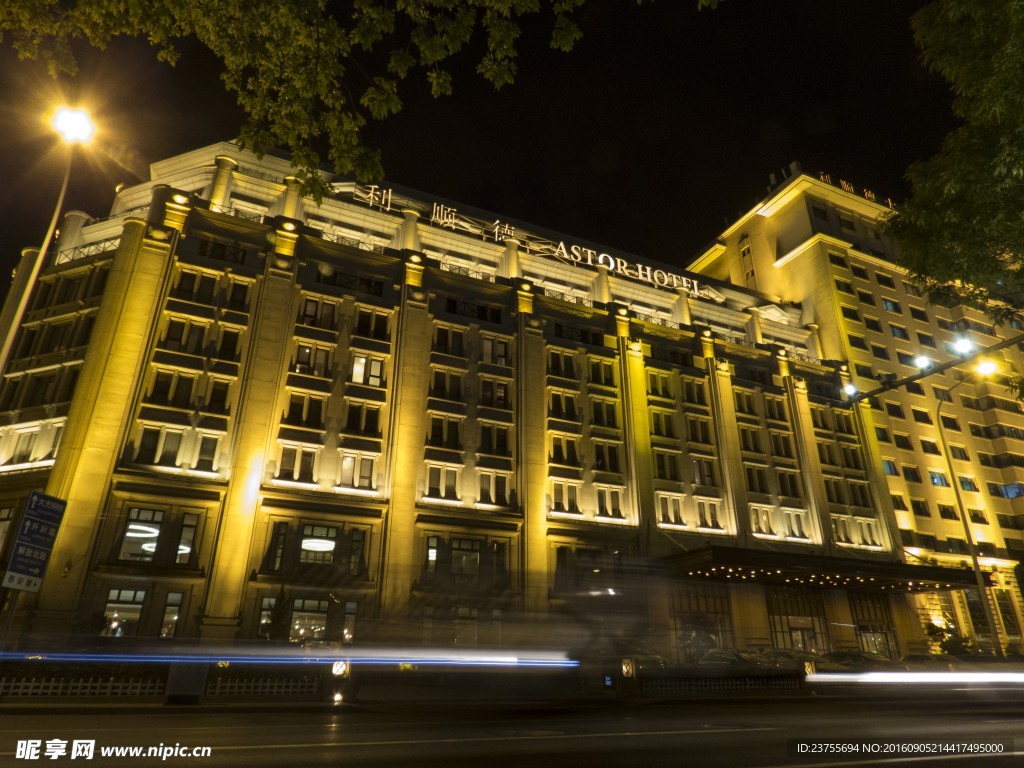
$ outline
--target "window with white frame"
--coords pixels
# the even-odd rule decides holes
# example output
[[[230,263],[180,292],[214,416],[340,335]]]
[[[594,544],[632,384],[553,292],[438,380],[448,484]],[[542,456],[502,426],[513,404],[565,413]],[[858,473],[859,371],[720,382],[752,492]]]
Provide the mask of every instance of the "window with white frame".
[[[751,530],[755,535],[772,536],[776,535],[773,524],[773,507],[757,505],[750,505],[750,516]]]
[[[369,403],[346,398],[346,418],[343,431],[361,435],[380,436],[380,406],[374,402]]]
[[[592,402],[592,422],[594,425],[614,428],[617,427],[616,408],[615,401],[604,399],[594,399]]]
[[[590,379],[591,383],[610,387],[615,386],[614,366],[612,362],[605,360],[590,359]]]
[[[871,502],[870,491],[867,483],[853,481],[849,481],[847,486],[850,494],[850,501],[851,505],[861,507],[871,507]]]
[[[777,457],[786,458],[793,458],[792,440],[788,434],[779,432],[771,432],[770,435],[772,454]]]
[[[194,354],[198,354],[202,348],[207,329],[206,324],[196,322],[192,320],[180,318],[172,318],[168,321],[163,339],[160,344],[161,348],[172,351],[183,352]]]
[[[509,397],[509,386],[508,382],[482,377],[480,381],[480,405],[487,407],[501,409],[509,409],[511,405]]]
[[[620,471],[618,444],[601,442],[594,442],[594,467],[595,471],[616,472]]]
[[[689,441],[709,445],[711,444],[711,431],[709,419],[691,416],[687,417],[687,435]]]
[[[842,544],[849,544],[853,543],[850,530],[850,522],[849,517],[833,515],[832,519],[833,537],[836,542]]]
[[[299,556],[299,562],[305,564],[328,565],[333,564],[338,535],[338,527],[313,523],[303,524]]]
[[[298,446],[284,445],[281,449],[281,456],[279,468],[276,475],[278,479],[306,483],[315,483],[314,475],[317,453],[316,449]]]
[[[440,368],[433,368],[429,396],[452,401],[461,402],[463,398],[463,374],[459,371]]]
[[[138,449],[135,459],[137,463],[174,467],[178,465],[178,455],[182,439],[182,432],[155,427],[144,427],[140,436]]]
[[[292,371],[302,374],[325,377],[330,375],[330,364],[331,348],[299,342],[296,348]]]
[[[623,514],[621,510],[620,500],[622,491],[618,488],[602,487],[597,487],[597,515],[603,517],[609,517],[622,518]]]
[[[745,427],[739,427],[740,446],[743,451],[761,453],[760,436],[759,430]]]
[[[353,358],[351,377],[352,382],[374,387],[384,387],[384,360],[359,354],[355,354]]]
[[[693,481],[695,485],[704,486],[716,486],[715,460],[707,457],[694,457],[692,461],[694,477]]]
[[[669,377],[666,373],[654,371],[648,371],[648,393],[655,396],[662,397],[671,397],[669,385]]]
[[[803,496],[799,472],[780,469],[777,474],[779,485],[779,492],[781,496],[796,498],[802,498]]]
[[[479,502],[483,504],[491,504],[499,506],[508,506],[508,490],[510,486],[510,476],[506,473],[480,470],[479,475]]]
[[[509,427],[501,424],[482,423],[480,427],[480,436],[479,453],[502,456],[509,456]]]
[[[743,466],[748,491],[759,493],[768,493],[767,472],[767,468],[762,466],[747,464]]]
[[[194,469],[199,471],[208,472],[214,472],[218,470],[218,450],[221,436],[216,434],[203,434],[200,438],[198,451]]]
[[[656,501],[659,514],[659,522],[664,525],[684,526],[682,507],[683,497],[678,495],[660,494],[656,494]]]
[[[791,508],[784,508],[782,511],[785,528],[785,534],[787,538],[805,540],[809,539],[807,524],[807,513],[805,509]]]
[[[687,403],[698,405],[706,405],[705,385],[703,381],[684,377],[682,380],[682,388],[683,400]]]
[[[455,501],[459,501],[459,480],[462,466],[434,464],[429,464],[427,468],[427,488],[426,497]]]
[[[716,499],[698,498],[695,501],[698,523],[698,527],[703,529],[718,530],[723,530],[723,526],[720,520],[720,500]]]
[[[835,478],[825,478],[824,480],[827,500],[831,503],[838,504],[846,504],[846,499],[843,487],[844,485],[842,480]]]
[[[858,532],[859,540],[862,546],[875,547],[881,547],[878,532],[877,521],[865,518],[857,518],[856,521]]]
[[[440,415],[431,415],[429,421],[429,431],[426,442],[431,446],[458,449],[462,448],[460,435],[461,419]]]
[[[553,435],[551,438],[551,444],[550,463],[576,467],[580,466],[578,447],[578,438],[562,435]]]
[[[551,480],[551,511],[575,514],[579,514],[579,484],[563,480]]]
[[[482,352],[481,359],[485,362],[503,366],[507,366],[511,365],[511,360],[509,352],[510,348],[510,344],[509,340],[503,338],[487,335],[481,336],[481,344]]]
[[[654,450],[655,477],[659,479],[674,481],[679,481],[678,462],[676,454],[670,452]]]
[[[319,429],[323,428],[323,416],[326,402],[325,398],[292,391],[289,396],[287,410],[282,420],[283,424]]]
[[[575,395],[569,392],[557,391],[550,392],[548,415],[553,418],[563,419],[575,421],[577,420],[576,402]]]
[[[651,429],[653,435],[668,438],[675,438],[676,435],[673,412],[667,411],[655,410],[651,410]]]
[[[342,452],[341,456],[338,486],[368,490],[374,490],[374,472],[377,456],[365,454],[346,452]]]
[[[311,297],[303,297],[297,322],[303,325],[329,330],[335,330],[335,325],[337,313],[337,305],[333,302]]]

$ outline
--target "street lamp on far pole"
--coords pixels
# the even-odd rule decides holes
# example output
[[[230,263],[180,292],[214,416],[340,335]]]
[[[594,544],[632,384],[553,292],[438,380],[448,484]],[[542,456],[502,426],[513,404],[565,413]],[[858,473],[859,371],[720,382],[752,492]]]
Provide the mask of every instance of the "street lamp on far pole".
[[[969,380],[988,377],[996,372],[997,366],[992,360],[982,359],[976,365],[973,372],[956,382],[939,401],[935,411],[935,422],[957,504],[957,511],[962,523],[967,546],[976,580],[978,596],[983,608],[986,622],[994,653],[997,658],[1003,657],[994,615],[985,583],[985,577],[980,565],[977,545],[974,538],[968,513],[963,500],[961,488],[950,453],[942,420],[942,409],[946,402],[950,402],[952,393],[959,386]]]
[[[18,275],[0,315],[0,327],[7,330],[0,347],[0,372],[5,367],[23,315],[27,307],[30,295],[56,231],[69,181],[75,146],[91,142],[95,133],[95,127],[85,110],[62,106],[54,112],[50,125],[67,146],[64,171],[60,190],[51,220],[39,250],[32,261],[27,278]]]

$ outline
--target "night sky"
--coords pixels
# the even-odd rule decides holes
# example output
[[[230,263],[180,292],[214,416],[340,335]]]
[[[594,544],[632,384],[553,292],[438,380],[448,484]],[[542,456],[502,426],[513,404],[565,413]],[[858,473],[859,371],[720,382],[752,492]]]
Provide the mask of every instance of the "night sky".
[[[954,123],[947,84],[921,67],[910,29],[909,15],[923,3],[883,0],[726,0],[716,11],[695,11],[696,0],[592,1],[577,16],[585,35],[570,55],[548,49],[545,22],[530,23],[523,33],[516,84],[498,91],[474,73],[472,64],[455,68],[454,96],[434,100],[418,78],[403,84],[404,112],[366,131],[367,142],[382,149],[388,181],[678,267],[689,261],[733,219],[764,196],[770,176],[797,159],[810,174],[822,171],[897,201],[909,192],[903,176],[910,163],[932,155]],[[173,69],[157,61],[144,42],[122,41],[101,54],[84,49],[79,77],[54,83],[39,64],[19,62],[9,49],[0,50],[0,168],[5,182],[0,193],[0,290],[4,290],[21,248],[41,242],[57,195],[62,161],[40,116],[59,88],[93,103],[103,139],[76,160],[67,205],[99,217],[108,214],[115,184],[148,178],[148,163],[237,135],[242,118],[232,95],[223,91],[215,62],[196,45],[185,44],[183,60]]]

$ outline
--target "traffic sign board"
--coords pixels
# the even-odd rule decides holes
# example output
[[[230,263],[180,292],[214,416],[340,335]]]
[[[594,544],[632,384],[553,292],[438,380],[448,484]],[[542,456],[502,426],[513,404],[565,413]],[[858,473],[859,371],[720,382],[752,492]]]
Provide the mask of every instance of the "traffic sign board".
[[[11,555],[2,584],[3,587],[35,593],[39,591],[55,539],[67,505],[66,501],[32,490],[29,494],[17,536],[12,546]]]

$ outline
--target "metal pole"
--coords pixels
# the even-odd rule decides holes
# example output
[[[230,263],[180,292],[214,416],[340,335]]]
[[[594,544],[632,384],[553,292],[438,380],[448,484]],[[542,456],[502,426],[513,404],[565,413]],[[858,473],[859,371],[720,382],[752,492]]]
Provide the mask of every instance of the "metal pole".
[[[31,275],[25,285],[25,289],[19,297],[16,312],[10,327],[0,347],[0,372],[5,368],[20,323],[28,304],[32,289],[41,269],[57,227],[69,181],[74,153],[74,144],[68,144],[66,161],[62,184],[52,218],[41,246],[40,251],[33,263]]]
[[[1002,649],[985,582],[985,578],[980,566],[977,549],[971,529],[967,511],[964,504],[958,479],[949,451],[944,428],[941,419],[941,410],[946,401],[941,399],[936,407],[935,416],[936,425],[940,438],[941,446],[954,490],[958,513],[962,523],[976,580],[979,597],[981,601],[996,657],[1003,658]],[[963,379],[949,389],[950,394],[961,384],[968,379]]]

